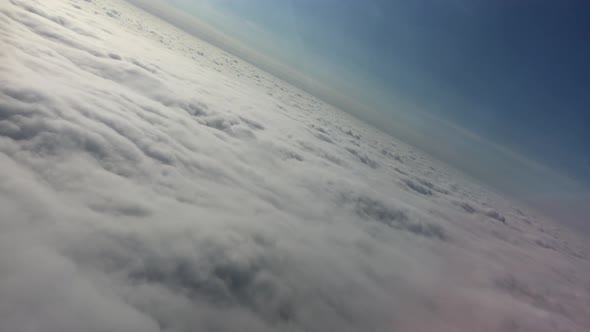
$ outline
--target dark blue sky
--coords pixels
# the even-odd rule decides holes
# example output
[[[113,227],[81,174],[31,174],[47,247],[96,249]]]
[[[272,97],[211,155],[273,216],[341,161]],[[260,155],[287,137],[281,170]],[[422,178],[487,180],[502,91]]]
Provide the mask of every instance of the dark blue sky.
[[[496,0],[421,0],[405,1],[383,0],[250,0],[215,0],[214,6],[272,34],[276,41],[292,45],[296,52],[277,50],[290,64],[313,73],[329,67],[336,85],[346,77],[351,78],[348,87],[362,86],[358,89],[369,100],[381,100],[380,106],[389,105],[385,100],[390,96],[401,97],[438,117],[455,123],[489,140],[519,152],[587,185],[590,178],[590,1]]]

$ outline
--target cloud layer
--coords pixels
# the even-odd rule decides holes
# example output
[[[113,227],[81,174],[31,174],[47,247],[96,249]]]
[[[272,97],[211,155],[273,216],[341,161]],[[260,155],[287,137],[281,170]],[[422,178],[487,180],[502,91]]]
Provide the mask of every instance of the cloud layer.
[[[278,79],[123,2],[106,0],[36,1],[13,0],[0,5],[0,144],[0,331],[411,331],[436,329],[440,331],[576,331],[588,326],[588,263],[583,241],[471,182],[453,170]]]

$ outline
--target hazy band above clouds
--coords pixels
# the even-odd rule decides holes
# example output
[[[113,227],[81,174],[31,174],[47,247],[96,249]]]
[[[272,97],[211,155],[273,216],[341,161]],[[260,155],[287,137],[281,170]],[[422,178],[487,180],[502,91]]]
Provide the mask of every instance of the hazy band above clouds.
[[[445,162],[459,168],[474,178],[485,183],[495,189],[519,199],[568,224],[586,229],[582,216],[588,212],[587,208],[578,202],[590,198],[590,193],[586,187],[574,180],[520,154],[490,141],[458,125],[434,115],[403,96],[397,96],[394,92],[387,96],[362,99],[364,93],[339,89],[334,81],[338,77],[329,82],[307,71],[302,72],[284,63],[278,53],[264,54],[246,45],[228,34],[240,35],[235,31],[241,28],[247,30],[244,22],[228,13],[224,13],[208,1],[202,1],[191,5],[206,11],[199,14],[183,12],[162,0],[128,0],[132,3],[169,22],[265,70],[282,79],[295,85],[367,122],[384,131],[395,136]],[[259,44],[272,43],[278,39],[259,41],[260,36],[252,36]],[[227,28],[222,31],[214,27],[214,23]],[[215,21],[214,17],[224,22]]]

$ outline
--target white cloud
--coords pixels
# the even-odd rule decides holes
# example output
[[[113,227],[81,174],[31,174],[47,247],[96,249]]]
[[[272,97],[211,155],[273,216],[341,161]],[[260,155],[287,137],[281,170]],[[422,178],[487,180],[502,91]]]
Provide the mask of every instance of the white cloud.
[[[563,267],[582,277],[589,271],[578,239],[562,244],[546,222],[519,212],[510,203],[466,181],[461,175],[280,80],[125,3],[111,0],[13,1],[0,4],[0,19],[6,27],[0,34],[0,212],[0,331],[285,331],[432,330],[507,330],[507,326],[532,330],[579,329],[588,322],[583,307],[589,295],[569,296],[585,287],[582,281],[570,281],[566,292],[559,292],[561,274],[546,266]],[[489,216],[495,211],[506,218],[507,225]],[[474,208],[466,212],[463,202]]]

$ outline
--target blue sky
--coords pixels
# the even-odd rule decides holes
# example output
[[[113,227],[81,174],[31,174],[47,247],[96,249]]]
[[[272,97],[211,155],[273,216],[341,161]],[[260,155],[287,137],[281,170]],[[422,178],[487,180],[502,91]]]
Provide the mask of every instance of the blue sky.
[[[463,128],[503,151],[507,149],[535,164],[542,164],[587,189],[590,182],[590,60],[590,1],[501,0],[426,0],[404,1],[382,0],[202,0],[198,1],[172,0],[179,7],[198,16],[251,46],[385,113],[419,111]],[[465,150],[464,159],[469,159],[469,153],[480,162],[470,166],[476,175],[484,163],[500,168],[497,156],[477,155],[478,145],[459,143]],[[535,181],[543,181],[532,175],[523,186],[536,190]],[[522,163],[520,172],[514,172],[516,178],[527,172],[528,163]],[[505,170],[491,180],[497,182]]]

